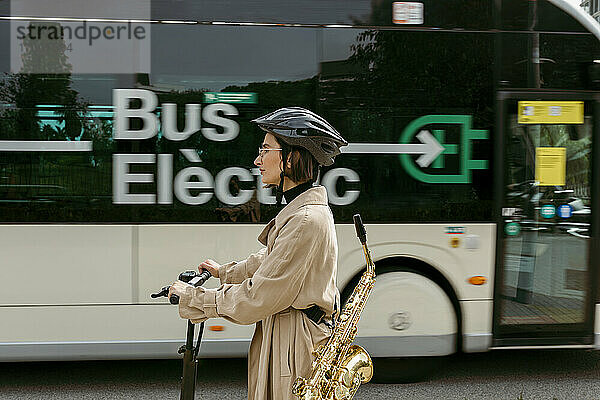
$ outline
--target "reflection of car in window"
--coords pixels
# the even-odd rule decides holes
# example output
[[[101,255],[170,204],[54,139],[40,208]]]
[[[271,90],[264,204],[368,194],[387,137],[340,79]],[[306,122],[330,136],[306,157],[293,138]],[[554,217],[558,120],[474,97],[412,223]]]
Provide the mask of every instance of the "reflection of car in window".
[[[539,207],[546,205],[551,205],[557,208],[563,205],[569,205],[572,210],[571,217],[569,217],[569,222],[577,222],[583,217],[587,222],[587,217],[591,212],[590,207],[585,205],[583,199],[574,196],[574,190],[570,189],[565,189],[560,186],[550,186],[546,191],[542,192],[539,201]],[[561,219],[561,217],[557,214],[556,218]]]
[[[569,205],[572,209],[572,215],[569,219],[570,222],[579,222],[585,220],[587,223],[587,216],[591,214],[591,210],[589,206],[585,204],[584,199],[574,196],[574,190],[565,188],[561,186],[540,186],[534,181],[527,181],[513,184],[507,186],[507,197],[510,206],[517,208],[524,219],[538,219],[541,208],[545,205],[550,205],[557,207],[564,205]],[[549,218],[548,222],[552,221]],[[557,216],[554,218],[561,218]]]
[[[539,200],[536,196],[538,195],[537,187],[538,188],[536,181],[525,181],[522,182],[511,184],[507,186],[508,191],[506,196],[508,205],[514,207],[518,210],[517,216],[520,216],[525,219],[533,219],[534,217],[535,206]]]

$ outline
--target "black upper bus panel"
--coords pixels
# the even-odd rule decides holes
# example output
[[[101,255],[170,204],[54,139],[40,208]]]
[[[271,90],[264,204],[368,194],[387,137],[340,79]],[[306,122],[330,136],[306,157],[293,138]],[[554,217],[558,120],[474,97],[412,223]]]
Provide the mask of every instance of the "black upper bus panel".
[[[278,0],[155,0],[152,3],[152,18],[159,20],[191,20],[207,22],[239,22],[326,25],[382,26],[409,27],[415,28],[426,27],[449,29],[481,29],[486,30],[492,28],[492,1],[486,0],[422,0],[418,2],[423,4],[424,18],[423,25],[395,25],[392,21],[392,0],[308,0],[292,2],[284,2]]]
[[[578,21],[567,14],[554,5],[547,1],[502,0],[501,11],[501,29],[506,30],[515,30],[524,31],[529,30],[558,32],[588,32]],[[535,19],[534,23],[531,22]]]
[[[285,24],[332,25],[338,24],[360,26],[480,30],[488,30],[496,28],[507,30],[521,30],[586,32],[579,23],[552,4],[544,0],[503,0],[496,2],[489,0],[419,0],[423,5],[423,24],[414,25],[394,24],[392,12],[394,0],[305,0],[301,2],[284,2],[276,0],[152,0],[152,18],[156,20],[189,20],[205,22],[276,23]],[[494,27],[494,3],[498,4],[499,27]],[[532,19],[537,19],[535,23],[531,23]]]
[[[393,0],[308,0],[289,2],[278,0],[148,0],[150,4],[150,18],[155,21],[194,21],[204,23],[224,22],[233,23],[324,25],[350,25],[360,27],[390,27],[408,29],[488,30],[495,29],[514,31],[586,32],[579,22],[546,0],[422,0],[414,2],[423,4],[423,24],[394,24],[393,19]],[[86,15],[69,15],[69,17],[94,18],[148,18],[146,8],[141,8],[138,12],[135,7],[128,10],[128,15],[118,16],[114,10],[102,10],[98,7],[93,7],[89,12],[80,11]],[[0,2],[0,16],[26,16],[16,14],[14,9],[10,11],[9,2]],[[61,15],[35,15],[39,17],[61,17]]]

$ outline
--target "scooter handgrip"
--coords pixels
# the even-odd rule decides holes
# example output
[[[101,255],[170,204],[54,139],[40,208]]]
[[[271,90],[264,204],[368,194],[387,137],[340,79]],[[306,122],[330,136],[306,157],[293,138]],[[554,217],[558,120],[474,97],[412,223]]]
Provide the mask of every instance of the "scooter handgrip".
[[[200,274],[196,276],[188,282],[189,284],[194,286],[195,287],[201,286],[202,285],[212,276],[210,272],[207,270],[202,270],[204,271]]]
[[[196,287],[203,285],[212,275],[208,270],[204,270],[203,272],[192,279],[188,282],[192,286]],[[170,296],[169,300],[171,304],[175,305],[179,304],[180,297],[174,294]]]
[[[208,270],[203,270],[203,272],[198,276],[199,280],[197,284],[194,285],[196,286],[200,286],[204,284],[212,275],[211,274]]]

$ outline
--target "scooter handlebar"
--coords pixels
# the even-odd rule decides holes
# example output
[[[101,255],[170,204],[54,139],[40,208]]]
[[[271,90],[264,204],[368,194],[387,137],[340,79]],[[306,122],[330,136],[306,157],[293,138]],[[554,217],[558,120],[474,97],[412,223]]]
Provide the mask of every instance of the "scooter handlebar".
[[[208,270],[204,270],[201,274],[197,275],[193,278],[187,282],[195,287],[201,286],[212,276],[210,272]],[[169,298],[170,303],[174,305],[180,304],[179,303],[180,299],[178,295],[172,294]]]
[[[192,286],[197,287],[202,285],[213,275],[207,270],[204,269],[202,273],[197,273],[194,271],[188,271],[184,272],[179,275],[179,280],[186,282]],[[150,294],[152,298],[164,297],[168,297],[170,286],[165,286],[157,293]],[[179,304],[180,297],[174,294],[169,297],[169,302],[174,305]]]

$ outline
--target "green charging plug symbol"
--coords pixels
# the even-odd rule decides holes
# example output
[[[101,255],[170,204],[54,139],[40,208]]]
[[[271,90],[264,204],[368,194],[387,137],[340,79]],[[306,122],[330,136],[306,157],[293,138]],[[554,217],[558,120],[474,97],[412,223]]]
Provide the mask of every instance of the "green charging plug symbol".
[[[445,149],[435,155],[435,159],[425,162],[417,158],[418,167],[409,153],[399,154],[400,161],[407,173],[417,180],[427,183],[470,183],[472,179],[472,169],[488,169],[488,160],[472,160],[472,141],[489,139],[489,131],[472,129],[472,115],[426,115],[411,122],[404,130],[400,138],[400,144],[409,144],[415,135],[420,139],[426,135],[430,135],[429,131],[421,129],[427,125],[442,124],[455,124],[461,126],[460,137],[460,145],[454,144],[444,144],[445,130],[432,130],[434,140]],[[459,174],[429,174],[424,172],[420,169],[429,166],[433,168],[444,168],[444,156],[459,154]]]

